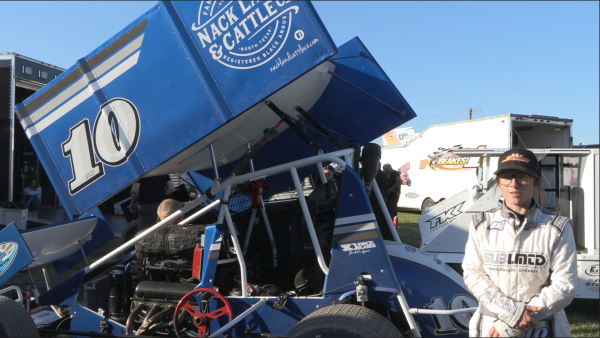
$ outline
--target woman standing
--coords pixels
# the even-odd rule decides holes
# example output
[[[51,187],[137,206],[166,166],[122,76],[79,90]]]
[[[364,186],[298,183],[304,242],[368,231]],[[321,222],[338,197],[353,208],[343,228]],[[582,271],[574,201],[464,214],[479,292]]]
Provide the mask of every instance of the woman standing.
[[[25,188],[21,194],[22,200],[21,198],[21,203],[28,203],[32,209],[36,209],[41,207],[41,201],[42,189],[38,184],[36,178],[31,178],[30,185]]]
[[[534,191],[538,189],[538,198],[543,195],[540,165],[533,153],[525,149],[516,148],[501,154],[496,174],[496,184],[500,189],[505,201],[497,208],[475,215],[471,224],[463,264],[465,282],[479,302],[479,308],[470,320],[469,335],[474,336],[507,337],[513,336],[556,337],[571,336],[567,319],[563,310],[573,299],[577,292],[576,248],[570,219],[556,215],[537,204],[533,198]]]

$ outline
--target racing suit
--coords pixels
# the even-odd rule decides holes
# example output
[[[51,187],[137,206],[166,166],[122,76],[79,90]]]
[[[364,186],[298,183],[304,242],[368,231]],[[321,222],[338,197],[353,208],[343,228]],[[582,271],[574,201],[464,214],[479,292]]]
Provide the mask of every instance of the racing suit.
[[[503,204],[497,208],[474,215],[470,228],[463,265],[465,283],[480,303],[478,309],[470,319],[469,335],[473,337],[488,337],[493,324],[501,336],[556,337],[571,336],[567,319],[563,309],[570,303],[577,293],[577,281],[576,248],[570,219],[555,214],[536,204],[529,209],[522,224],[514,213]],[[513,328],[520,322],[527,305],[543,307],[541,312],[532,314],[539,326],[529,332],[520,334]]]

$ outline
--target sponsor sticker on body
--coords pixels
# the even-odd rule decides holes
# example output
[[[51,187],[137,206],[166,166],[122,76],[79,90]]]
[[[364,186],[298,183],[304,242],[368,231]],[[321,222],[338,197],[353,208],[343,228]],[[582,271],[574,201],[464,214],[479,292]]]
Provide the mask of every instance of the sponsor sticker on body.
[[[5,242],[0,244],[0,275],[4,274],[11,265],[17,255],[18,249],[18,244],[14,242]]]
[[[348,252],[350,254],[348,255],[360,254],[364,254],[369,253],[371,248],[375,248],[376,244],[372,241],[364,241],[366,242],[361,242],[345,244],[341,244],[341,247],[344,252]]]

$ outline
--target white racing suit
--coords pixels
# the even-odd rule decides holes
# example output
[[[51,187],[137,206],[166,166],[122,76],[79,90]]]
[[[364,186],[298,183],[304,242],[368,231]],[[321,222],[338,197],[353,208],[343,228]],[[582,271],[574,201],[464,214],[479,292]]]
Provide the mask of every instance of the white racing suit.
[[[489,337],[489,332],[493,324],[502,337],[522,336],[531,337],[564,337],[571,336],[567,319],[563,309],[570,304],[577,292],[578,279],[577,275],[576,248],[570,219],[555,214],[536,204],[528,210],[520,227],[516,231],[515,224],[519,225],[519,220],[512,211],[503,204],[497,208],[474,215],[470,228],[463,265],[465,283],[480,303],[478,309],[470,319],[469,333],[471,337]],[[538,328],[519,334],[514,328],[522,318],[526,305],[544,307],[541,312],[532,314],[539,324]]]

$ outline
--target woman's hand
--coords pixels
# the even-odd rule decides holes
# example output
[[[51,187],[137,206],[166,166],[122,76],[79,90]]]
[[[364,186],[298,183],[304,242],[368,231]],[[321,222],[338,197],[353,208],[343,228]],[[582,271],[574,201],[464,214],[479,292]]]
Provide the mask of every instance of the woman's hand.
[[[538,322],[531,316],[530,312],[539,312],[543,310],[543,308],[542,307],[538,307],[527,305],[524,312],[521,320],[517,325],[515,328],[519,333],[523,333],[535,328],[538,326]]]
[[[500,337],[500,335],[496,329],[493,325],[489,332],[489,337]]]

